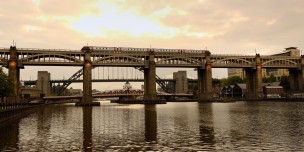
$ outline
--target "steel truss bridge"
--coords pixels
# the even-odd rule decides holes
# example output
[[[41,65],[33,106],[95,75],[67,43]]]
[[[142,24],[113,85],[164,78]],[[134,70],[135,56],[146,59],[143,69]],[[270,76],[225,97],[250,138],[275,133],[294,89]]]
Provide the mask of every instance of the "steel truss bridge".
[[[28,66],[79,66],[83,68],[73,75],[69,80],[77,80],[81,74],[84,78],[84,91],[90,89],[92,78],[91,69],[95,67],[100,67],[104,66],[111,67],[134,67],[143,71],[145,76],[144,80],[145,84],[146,99],[152,99],[156,98],[155,84],[157,77],[154,69],[160,67],[183,68],[196,68],[198,73],[198,92],[199,100],[212,97],[212,77],[211,68],[242,68],[246,69],[247,85],[247,92],[250,97],[257,97],[262,91],[262,73],[261,69],[264,68],[290,69],[291,86],[296,89],[303,89],[303,67],[304,63],[303,56],[290,56],[288,55],[266,56],[258,54],[254,55],[232,55],[212,54],[206,50],[163,49],[145,48],[106,47],[102,47],[86,46],[79,50],[49,49],[41,49],[17,48],[13,46],[9,48],[0,48],[0,64],[5,65],[9,68],[9,76],[13,79],[15,87],[15,94],[18,94],[19,69]],[[91,100],[92,96],[88,94],[83,100]]]
[[[83,66],[84,62],[84,56],[85,52],[78,50],[50,49],[40,49],[18,48],[17,54],[18,62],[18,67],[31,66]],[[106,47],[91,51],[91,57],[90,57],[93,66],[100,66],[131,67],[136,67],[143,68],[147,66],[147,61],[145,60],[152,52],[138,51],[108,51]],[[201,68],[206,64],[206,53],[195,53],[187,52],[177,53],[172,50],[172,52],[168,51],[164,52],[154,52],[155,56],[155,63],[156,67],[178,67]],[[210,54],[210,63],[213,68],[254,68],[257,66],[256,55],[232,55]],[[302,65],[301,62],[301,57],[297,56],[296,57],[288,56],[272,56],[260,56],[260,65],[264,68],[277,68],[300,69]],[[7,64],[10,58],[10,48],[0,48],[0,64]]]

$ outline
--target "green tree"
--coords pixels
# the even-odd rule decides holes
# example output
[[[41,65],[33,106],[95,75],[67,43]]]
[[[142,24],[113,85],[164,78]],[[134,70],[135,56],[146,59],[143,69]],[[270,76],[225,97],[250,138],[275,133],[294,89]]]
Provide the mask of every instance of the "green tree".
[[[0,69],[0,92],[1,100],[4,101],[4,97],[8,97],[8,96],[12,95],[13,91],[13,85],[11,80],[3,70],[1,66]]]
[[[274,75],[272,73],[269,78],[269,83],[276,82],[276,79]]]
[[[262,79],[263,83],[269,83],[276,82],[276,79],[274,75],[272,74],[267,78],[268,77],[263,77]]]
[[[234,85],[238,83],[243,83],[244,81],[241,77],[237,76],[234,76],[230,77],[221,79],[221,82],[222,86]]]

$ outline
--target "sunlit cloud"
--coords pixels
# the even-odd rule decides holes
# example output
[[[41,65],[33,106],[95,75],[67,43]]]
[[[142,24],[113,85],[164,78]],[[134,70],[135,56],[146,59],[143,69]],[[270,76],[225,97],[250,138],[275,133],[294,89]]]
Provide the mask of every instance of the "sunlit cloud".
[[[187,12],[184,11],[179,9],[173,9],[172,7],[168,6],[165,7],[152,13],[155,19],[156,18],[165,18],[170,15],[174,14],[175,15],[183,16],[187,15]]]
[[[208,33],[202,32],[195,32],[191,31],[191,26],[189,25],[187,25],[183,27],[181,31],[181,34],[183,34],[187,36],[198,37],[198,38],[205,37],[213,37],[213,35]]]
[[[198,3],[203,3],[207,0],[198,0]]]
[[[272,25],[276,23],[276,20],[274,19],[272,20],[270,20],[266,22],[266,25]]]
[[[31,25],[27,25],[24,27],[26,31],[30,32],[31,31],[39,31],[43,29],[37,26]]]
[[[140,36],[145,34],[154,36],[158,36],[171,37],[177,34],[177,29],[171,27],[167,27],[158,22],[143,16],[140,16],[127,11],[123,11],[119,10],[116,6],[109,3],[105,3],[101,0],[99,4],[99,9],[101,10],[101,14],[94,16],[85,16],[72,22],[71,27],[76,30],[84,33],[90,37],[107,37],[106,33],[110,32],[125,33],[132,36]]]
[[[40,0],[32,0],[35,4],[35,5],[39,6],[40,4]]]

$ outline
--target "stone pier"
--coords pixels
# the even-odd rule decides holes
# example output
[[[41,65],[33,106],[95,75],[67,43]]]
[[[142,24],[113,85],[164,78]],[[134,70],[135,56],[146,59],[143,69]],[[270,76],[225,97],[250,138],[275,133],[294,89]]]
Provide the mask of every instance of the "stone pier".
[[[262,80],[262,67],[261,63],[260,56],[259,54],[256,54],[255,62],[253,63],[253,67],[248,69],[245,69],[246,75],[246,83],[247,87],[246,92],[246,98],[252,100],[256,100],[260,98],[262,98],[263,91]]]
[[[156,68],[155,64],[156,65],[154,57],[154,52],[151,52],[149,56],[147,57],[145,61],[144,74],[144,100],[155,100],[157,99],[156,88]]]
[[[20,101],[19,93],[20,83],[20,68],[18,66],[18,59],[17,50],[15,46],[11,46],[10,49],[10,58],[8,62],[8,74],[12,81],[13,87],[13,89],[12,102],[17,103],[21,102]]]
[[[91,55],[91,51],[89,47],[83,47],[82,50],[85,54],[84,60],[83,71],[83,96],[81,102],[77,103],[76,102],[76,106],[98,106],[101,104],[98,102],[93,102],[92,93],[92,68]]]
[[[206,54],[206,58],[203,60],[202,61],[202,67],[197,69],[198,79],[198,100],[201,101],[209,101],[211,100],[213,96],[212,89],[212,68],[210,58],[210,53],[208,54]]]

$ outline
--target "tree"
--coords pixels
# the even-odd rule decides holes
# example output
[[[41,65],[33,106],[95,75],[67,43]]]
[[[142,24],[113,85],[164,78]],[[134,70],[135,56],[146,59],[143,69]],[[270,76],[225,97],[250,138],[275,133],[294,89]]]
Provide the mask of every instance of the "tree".
[[[280,80],[280,83],[282,87],[286,90],[290,90],[290,86],[289,77],[287,76],[282,76]]]
[[[13,85],[11,79],[6,75],[8,74],[5,74],[1,66],[0,68],[0,94],[2,102],[4,101],[4,97],[8,97],[8,96],[12,95],[13,91]]]
[[[238,83],[243,83],[244,81],[241,77],[237,76],[231,76],[233,77],[223,78],[221,81],[222,86],[234,85]]]
[[[264,77],[262,79],[263,83],[269,83],[276,82],[276,79],[272,73],[268,78]]]

